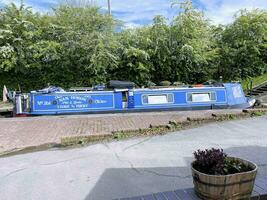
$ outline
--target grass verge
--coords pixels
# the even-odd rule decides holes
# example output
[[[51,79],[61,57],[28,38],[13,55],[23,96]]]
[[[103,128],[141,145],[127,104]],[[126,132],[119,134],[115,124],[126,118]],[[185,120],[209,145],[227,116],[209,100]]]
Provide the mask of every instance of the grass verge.
[[[248,91],[250,88],[250,83],[252,80],[252,88],[253,88],[266,82],[267,82],[267,73],[265,74],[264,74],[260,76],[244,80],[241,82],[242,86],[245,91]]]

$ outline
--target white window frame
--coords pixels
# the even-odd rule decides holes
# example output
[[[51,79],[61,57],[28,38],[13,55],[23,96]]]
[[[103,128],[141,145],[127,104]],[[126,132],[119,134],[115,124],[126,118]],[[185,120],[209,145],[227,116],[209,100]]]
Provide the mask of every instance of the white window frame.
[[[174,102],[174,94],[172,93],[158,93],[160,94],[154,93],[151,93],[147,94],[143,94],[141,95],[141,99],[142,105],[153,105],[151,106],[156,105],[160,105],[173,104]],[[172,101],[170,102],[164,103],[154,104],[144,103],[143,99],[145,95],[146,96],[162,96],[165,95],[167,96],[167,101],[168,99],[168,95],[171,95],[172,97]]]
[[[211,91],[207,92],[187,92],[186,98],[186,102],[191,103],[201,103],[216,102],[217,100],[217,98],[216,91]],[[208,101],[202,101],[194,102],[193,100],[189,101],[188,98],[189,100],[189,95],[193,95],[194,94],[209,94],[210,98],[210,100]],[[212,93],[216,94],[215,95],[215,99],[213,101],[211,98]]]

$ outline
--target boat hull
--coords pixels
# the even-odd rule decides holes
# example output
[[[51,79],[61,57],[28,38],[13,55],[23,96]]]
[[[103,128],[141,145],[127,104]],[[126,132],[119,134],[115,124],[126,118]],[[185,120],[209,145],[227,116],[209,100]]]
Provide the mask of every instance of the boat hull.
[[[219,87],[213,87],[211,86],[198,88],[172,88],[150,89],[131,89],[123,90],[103,91],[73,92],[54,92],[50,93],[34,92],[29,93],[28,111],[16,114],[43,115],[47,115],[87,113],[105,113],[128,112],[140,112],[172,110],[184,111],[187,110],[197,110],[224,109],[247,108],[251,106],[251,101],[245,96],[240,84],[234,83],[229,83]]]

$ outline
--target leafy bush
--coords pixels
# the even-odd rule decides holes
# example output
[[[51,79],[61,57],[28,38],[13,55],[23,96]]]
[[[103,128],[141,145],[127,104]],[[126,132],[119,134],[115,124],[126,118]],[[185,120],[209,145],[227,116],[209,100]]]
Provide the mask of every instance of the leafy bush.
[[[218,149],[212,148],[213,149],[199,150],[194,152],[195,161],[193,163],[193,168],[203,173],[213,175],[223,175],[232,174],[249,171],[252,170],[249,166],[247,166],[241,162],[234,160],[228,158],[226,153],[224,153],[222,149]]]

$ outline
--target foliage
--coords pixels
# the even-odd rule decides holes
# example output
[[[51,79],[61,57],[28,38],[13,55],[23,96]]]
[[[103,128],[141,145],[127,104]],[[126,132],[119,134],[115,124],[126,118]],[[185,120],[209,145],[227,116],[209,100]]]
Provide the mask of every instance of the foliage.
[[[224,167],[224,174],[232,174],[244,172],[250,171],[253,169],[243,163],[237,160],[233,160],[233,159],[226,158],[225,160]]]
[[[213,67],[209,61],[216,57],[216,51],[210,47],[214,46],[212,38],[211,26],[208,21],[205,17],[203,13],[193,8],[191,1],[186,1],[180,5],[183,10],[174,20],[171,28],[175,46],[172,55],[176,55],[173,64],[176,68],[174,72],[176,76],[175,79],[182,82],[191,83],[203,82],[207,80],[212,73]]]
[[[224,77],[228,77],[231,79],[244,79],[248,77],[252,77],[261,75],[267,72],[267,65],[266,61],[267,55],[267,12],[263,10],[252,10],[254,11],[241,10],[236,16],[235,21],[231,24],[225,27],[225,29],[222,33],[220,42],[221,66],[219,69],[220,74]]]
[[[199,171],[203,173],[212,174],[216,174],[216,175],[225,173],[224,172],[224,162],[227,155],[224,153],[222,149],[217,149],[211,148],[213,149],[207,149],[203,151],[201,150],[199,150],[195,152],[194,153],[195,160],[193,166]]]
[[[249,77],[245,79],[241,82],[243,87],[245,90],[249,90],[252,82],[252,88],[260,85],[264,83],[267,83],[267,73],[264,74],[259,76],[253,77]]]
[[[140,32],[144,30],[138,30],[134,31],[126,31],[122,33],[118,36],[120,41],[121,41],[121,45],[119,49],[120,61],[119,67],[113,73],[115,77],[120,77],[119,79],[132,81],[141,86],[143,84],[150,80],[151,65],[149,61],[150,57],[147,51],[141,48],[137,48],[139,47],[139,43],[142,43],[142,32]]]
[[[62,0],[62,4],[47,14],[34,12],[23,4],[19,6],[10,3],[0,11],[0,89],[5,84],[9,88],[18,89],[18,84],[24,92],[44,87],[49,83],[66,88],[77,86],[88,86],[116,79],[133,81],[139,86],[158,84],[163,81],[189,84],[200,83],[212,79],[218,80],[221,75],[225,81],[250,78],[267,72],[267,14],[266,10],[241,11],[236,15],[233,23],[226,26],[220,25],[216,26],[212,25],[202,12],[194,8],[190,0],[186,0],[181,3],[173,4],[173,7],[178,6],[176,17],[171,21],[161,16],[155,16],[151,25],[130,29],[123,29],[122,23],[116,20],[111,16],[100,11],[100,9],[87,1],[81,0],[72,1]]]
[[[203,173],[213,175],[225,175],[232,174],[249,171],[252,170],[249,166],[247,166],[243,163],[237,160],[234,160],[226,156],[228,155],[224,153],[222,149],[217,149],[211,148],[213,149],[199,150],[195,152],[194,153],[195,160],[193,163],[193,167],[197,170]]]

